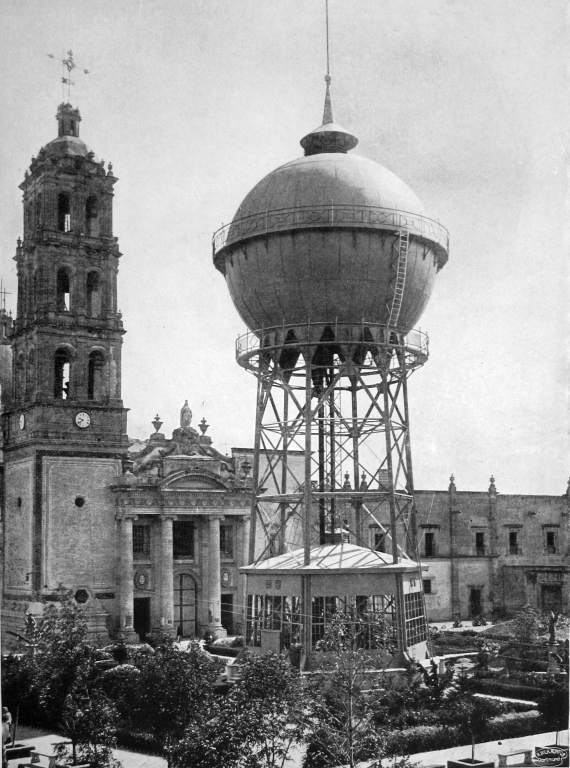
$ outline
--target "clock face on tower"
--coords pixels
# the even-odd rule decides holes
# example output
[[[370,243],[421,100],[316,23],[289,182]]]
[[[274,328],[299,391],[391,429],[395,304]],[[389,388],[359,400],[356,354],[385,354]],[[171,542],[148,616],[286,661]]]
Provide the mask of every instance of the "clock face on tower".
[[[85,429],[89,427],[91,423],[91,419],[90,414],[84,411],[81,411],[75,414],[75,425],[81,429]]]
[[[19,426],[20,430],[23,430],[25,427],[25,416],[22,412],[19,417]]]

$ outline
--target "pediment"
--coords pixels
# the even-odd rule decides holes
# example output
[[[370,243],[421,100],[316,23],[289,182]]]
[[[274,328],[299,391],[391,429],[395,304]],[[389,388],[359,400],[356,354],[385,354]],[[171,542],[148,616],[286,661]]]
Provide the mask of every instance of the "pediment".
[[[227,490],[226,486],[220,477],[203,468],[197,468],[173,474],[165,478],[162,484],[162,489],[179,490]]]

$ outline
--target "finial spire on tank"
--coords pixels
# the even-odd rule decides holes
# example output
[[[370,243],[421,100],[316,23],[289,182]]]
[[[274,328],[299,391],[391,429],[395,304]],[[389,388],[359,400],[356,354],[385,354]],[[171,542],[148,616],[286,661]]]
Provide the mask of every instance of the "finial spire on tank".
[[[332,106],[330,94],[331,75],[330,74],[330,59],[329,26],[329,13],[328,0],[325,0],[326,35],[326,68],[325,81],[326,85],[325,100],[323,116],[323,124],[332,123],[333,119]]]
[[[351,152],[359,140],[332,120],[327,2],[327,67],[323,124],[300,140],[305,155],[284,164],[265,176],[244,198],[230,224],[213,234],[214,265],[224,276],[234,304],[250,330],[237,341],[236,354],[239,364],[254,374],[258,383],[249,561],[247,568],[248,644],[263,648],[265,631],[281,630],[282,642],[301,642],[306,667],[324,631],[328,611],[346,610],[378,617],[389,628],[385,643],[375,647],[383,664],[398,665],[405,653],[422,660],[429,648],[417,545],[407,386],[408,376],[428,359],[427,336],[413,329],[430,297],[436,276],[448,259],[448,231],[426,215],[422,203],[408,186],[384,166]]]
[[[354,148],[358,143],[358,138],[334,122],[332,105],[331,90],[330,58],[328,0],[326,0],[326,54],[325,95],[322,124],[300,140],[306,156],[327,152],[345,153]]]

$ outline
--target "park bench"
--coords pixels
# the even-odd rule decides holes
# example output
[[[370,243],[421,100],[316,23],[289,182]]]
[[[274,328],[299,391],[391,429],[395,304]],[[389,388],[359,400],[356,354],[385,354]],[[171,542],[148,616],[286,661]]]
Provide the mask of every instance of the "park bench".
[[[18,763],[18,768],[60,768],[61,764],[57,762],[57,756],[53,754],[47,754],[39,752],[33,748],[32,749],[28,762],[24,762]],[[72,768],[89,768],[89,764],[85,763],[76,765]],[[62,742],[67,745],[71,745],[71,742]]]
[[[519,750],[515,750],[505,753],[498,753],[499,764],[499,768],[505,768],[507,765],[507,758],[520,755],[524,755],[524,760],[523,765],[528,766],[532,766],[532,749],[521,749]]]

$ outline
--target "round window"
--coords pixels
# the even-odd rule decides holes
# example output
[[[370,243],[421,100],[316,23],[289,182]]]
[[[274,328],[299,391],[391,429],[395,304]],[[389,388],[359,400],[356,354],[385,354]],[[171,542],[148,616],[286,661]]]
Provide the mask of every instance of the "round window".
[[[83,604],[87,602],[89,598],[89,595],[86,589],[78,589],[75,594],[74,596],[75,600],[78,604]]]

